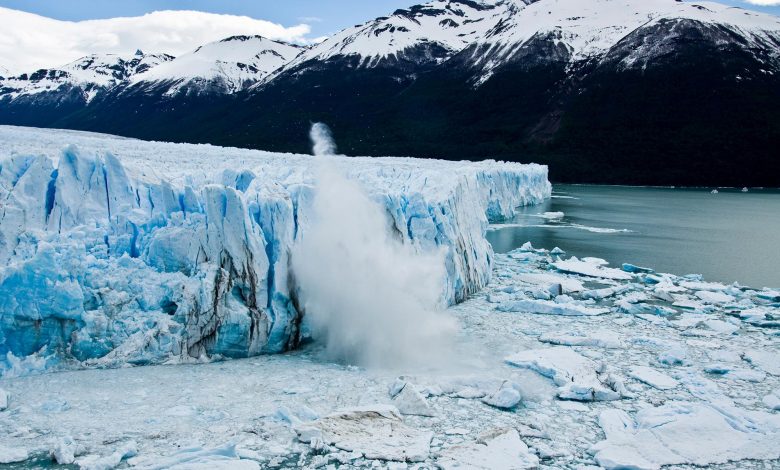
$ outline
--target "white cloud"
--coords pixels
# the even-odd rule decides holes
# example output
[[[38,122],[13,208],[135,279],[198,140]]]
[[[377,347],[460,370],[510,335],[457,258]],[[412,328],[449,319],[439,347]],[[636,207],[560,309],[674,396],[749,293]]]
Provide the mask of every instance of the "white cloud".
[[[140,16],[73,22],[61,21],[24,12],[0,7],[0,65],[15,73],[28,72],[43,68],[60,66],[91,53],[107,53],[132,54],[137,48],[149,52],[179,55],[208,42],[239,34],[258,34],[269,38],[293,42],[306,43],[310,28],[306,23],[289,27],[267,21],[241,16],[215,14],[192,11],[159,11]]]
[[[780,5],[780,0],[745,0],[746,2],[754,5],[765,6],[776,6]]]

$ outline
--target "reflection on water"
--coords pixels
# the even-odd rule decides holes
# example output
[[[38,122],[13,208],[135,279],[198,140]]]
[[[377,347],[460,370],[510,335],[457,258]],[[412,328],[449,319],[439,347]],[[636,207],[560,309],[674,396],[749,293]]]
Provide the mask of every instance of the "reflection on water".
[[[780,191],[774,190],[722,190],[713,195],[709,189],[681,189],[560,185],[554,188],[553,198],[541,205],[522,209],[514,219],[493,227],[487,237],[497,252],[508,252],[530,240],[535,247],[551,249],[557,246],[566,251],[568,256],[592,256],[606,259],[615,265],[625,262],[652,267],[658,271],[679,274],[695,273],[704,275],[705,279],[727,282],[738,282],[755,287],[780,287]]]

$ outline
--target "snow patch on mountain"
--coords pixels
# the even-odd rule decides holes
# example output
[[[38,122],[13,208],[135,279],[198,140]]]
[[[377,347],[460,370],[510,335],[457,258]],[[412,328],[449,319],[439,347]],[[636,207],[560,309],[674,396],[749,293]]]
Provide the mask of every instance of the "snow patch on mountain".
[[[691,20],[708,25],[721,25],[746,41],[747,46],[766,47],[768,43],[777,45],[780,35],[780,19],[774,16],[749,11],[712,2],[683,2],[671,0],[541,0],[529,5],[508,3],[508,12],[493,29],[488,32],[484,41],[475,42],[471,51],[471,61],[474,67],[482,70],[481,82],[487,80],[496,69],[515,58],[525,45],[536,39],[548,39],[558,48],[565,51],[568,61],[575,62],[602,57],[632,32],[655,25],[663,21]],[[646,58],[654,56],[653,41],[636,51],[626,65],[635,62],[642,56]]]
[[[309,61],[325,61],[337,57],[358,58],[360,67],[374,67],[391,58],[399,59],[407,52],[421,46],[439,54],[429,59],[440,62],[482,37],[492,28],[505,12],[503,2],[479,1],[436,0],[431,2],[396,11],[388,17],[381,17],[369,22],[342,31],[308,50],[290,64],[291,68]]]
[[[0,82],[0,98],[14,99],[20,96],[32,96],[46,92],[67,91],[73,88],[78,89],[86,102],[90,102],[99,92],[112,87],[132,77],[173,59],[173,57],[165,54],[145,54],[139,50],[133,56],[128,57],[112,54],[95,54],[87,56],[58,68],[50,69],[42,69],[30,74],[24,74],[14,77],[8,77]]]
[[[151,82],[173,83],[165,94],[174,95],[187,86],[193,86],[198,89],[205,88],[215,88],[227,93],[236,92],[256,82],[287,63],[301,53],[303,47],[283,42],[270,40],[260,36],[236,36],[204,45],[191,52],[129,79],[132,84],[149,86]]]
[[[308,334],[306,320],[298,309],[295,273],[291,268],[291,249],[306,232],[313,215],[314,174],[312,157],[198,145],[158,143],[71,131],[51,131],[0,126],[0,201],[0,289],[6,294],[0,298],[0,361],[21,370],[20,357],[46,358],[48,368],[59,362],[111,366],[213,357],[240,357],[287,350]],[[551,194],[546,167],[489,161],[480,163],[388,158],[333,157],[333,164],[349,179],[358,183],[384,211],[391,236],[419,253],[442,253],[444,275],[440,295],[442,304],[457,303],[486,285],[490,278],[494,253],[485,237],[488,221],[510,217],[518,206],[540,202]]]
[[[308,62],[323,62],[338,58],[354,60],[357,67],[376,67],[389,62],[404,60],[426,64],[440,64],[462,51],[461,63],[481,71],[476,83],[485,82],[497,69],[526,55],[522,54],[538,40],[548,41],[556,50],[543,52],[531,50],[531,60],[560,60],[573,63],[602,57],[633,32],[667,21],[694,21],[705,25],[726,28],[733,37],[725,42],[733,42],[736,36],[744,48],[776,49],[780,43],[780,20],[775,16],[753,12],[712,2],[681,2],[672,0],[555,0],[456,1],[438,0],[392,14],[343,31],[306,51],[285,68],[293,69]],[[662,53],[655,43],[665,38],[657,38],[637,50],[626,62],[627,67]]]

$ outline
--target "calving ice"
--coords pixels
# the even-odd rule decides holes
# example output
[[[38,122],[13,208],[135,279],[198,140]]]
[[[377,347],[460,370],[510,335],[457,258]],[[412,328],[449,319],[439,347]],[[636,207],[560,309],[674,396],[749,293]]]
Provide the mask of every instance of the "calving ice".
[[[413,243],[404,243],[383,207],[371,200],[359,182],[348,180],[331,160],[336,148],[329,129],[321,122],[312,127],[311,136],[315,155],[314,170],[315,181],[310,223],[293,248],[292,257],[293,274],[299,291],[299,305],[312,328],[314,336],[324,339],[330,355],[336,359],[364,365],[420,366],[440,363],[446,360],[456,329],[454,320],[441,311],[448,299],[442,296],[442,287],[446,282],[446,248],[435,242],[434,228],[430,226],[412,237]],[[425,246],[414,244],[414,238],[428,238]]]
[[[775,7],[739,0],[721,3],[668,0],[433,0],[383,13],[381,2],[190,2],[209,11],[158,11],[154,2],[76,2],[63,9],[41,2],[33,12],[12,10],[0,2],[0,100],[0,467],[158,470],[361,469],[515,470],[534,469],[780,468],[780,292],[777,288],[780,198],[777,179],[780,126],[780,20]],[[21,71],[21,63],[46,67]]]
[[[429,319],[413,313],[463,300],[489,282],[493,252],[484,237],[488,222],[511,216],[517,206],[543,201],[551,193],[545,167],[503,163],[453,163],[393,158],[327,157],[338,183],[317,187],[318,161],[308,156],[202,146],[143,142],[101,135],[4,127],[0,131],[4,145],[0,169],[4,206],[0,222],[1,354],[5,373],[15,375],[32,368],[142,364],[222,357],[241,357],[288,350],[323,325],[317,310],[323,313],[333,348],[354,349],[350,318],[331,315],[380,308],[364,296],[371,288],[386,293],[385,302],[398,300],[396,294],[414,286],[402,313],[423,332]],[[430,262],[419,285],[409,285],[421,263],[415,254]],[[377,256],[387,257],[387,271],[365,268]],[[318,271],[328,269],[351,271],[319,280]],[[323,303],[321,296],[332,294],[340,300]],[[308,264],[319,259],[332,266]],[[326,282],[345,281],[331,288]],[[360,280],[365,285],[345,285]]]

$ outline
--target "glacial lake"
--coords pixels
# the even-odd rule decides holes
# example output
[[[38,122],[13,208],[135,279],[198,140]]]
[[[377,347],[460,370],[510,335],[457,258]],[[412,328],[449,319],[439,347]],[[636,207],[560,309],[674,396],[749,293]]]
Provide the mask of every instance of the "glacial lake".
[[[738,189],[719,189],[719,194],[711,194],[711,189],[686,189],[571,185],[555,185],[552,198],[541,205],[523,208],[514,219],[492,226],[487,237],[497,252],[506,253],[529,241],[537,248],[551,249],[557,246],[566,251],[566,256],[603,258],[618,268],[624,262],[678,275],[701,274],[707,281],[735,282],[752,287],[780,287],[780,190],[753,189],[745,193]]]

